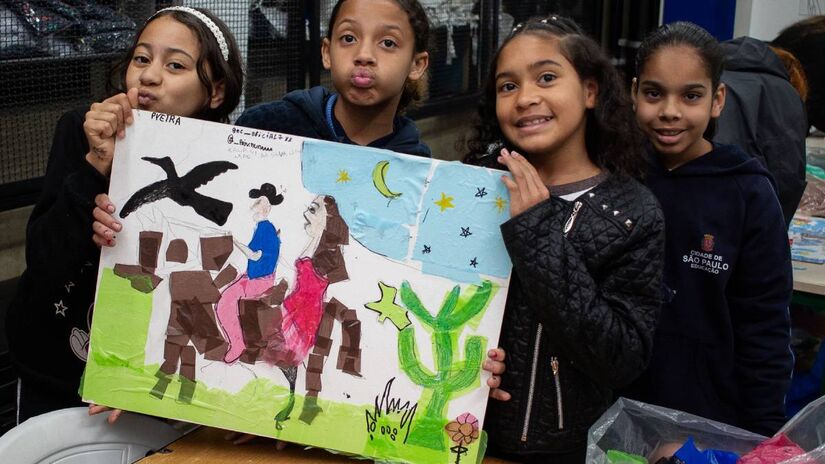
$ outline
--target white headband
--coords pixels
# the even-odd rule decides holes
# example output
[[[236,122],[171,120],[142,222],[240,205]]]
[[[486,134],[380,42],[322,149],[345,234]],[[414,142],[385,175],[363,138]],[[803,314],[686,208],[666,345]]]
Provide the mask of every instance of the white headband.
[[[218,44],[222,55],[225,61],[229,62],[229,48],[222,32],[218,26],[207,16],[194,8],[182,6],[172,6],[159,10],[149,18],[150,20],[162,12],[169,11],[179,11],[188,13],[194,16],[204,23],[211,32]]]

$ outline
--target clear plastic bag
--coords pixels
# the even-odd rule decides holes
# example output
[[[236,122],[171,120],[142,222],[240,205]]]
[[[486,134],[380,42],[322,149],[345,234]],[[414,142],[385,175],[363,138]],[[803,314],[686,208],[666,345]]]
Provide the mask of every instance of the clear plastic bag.
[[[808,453],[785,461],[781,464],[825,464],[825,395],[810,403],[791,419],[780,429],[779,433],[783,433]]]
[[[617,450],[647,458],[662,445],[685,442],[692,436],[698,448],[705,449],[713,449],[730,451],[741,455],[751,450],[768,438],[736,427],[707,419],[683,412],[627,399],[620,397],[600,418],[590,429],[588,434],[587,463],[607,464],[607,450]]]
[[[781,464],[825,464],[825,445],[823,445],[807,453],[782,462]]]

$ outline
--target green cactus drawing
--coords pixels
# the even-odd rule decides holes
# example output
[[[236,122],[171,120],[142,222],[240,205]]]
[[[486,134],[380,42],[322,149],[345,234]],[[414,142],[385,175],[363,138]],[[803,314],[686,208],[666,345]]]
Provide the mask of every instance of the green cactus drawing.
[[[484,350],[485,338],[480,336],[469,336],[466,341],[463,361],[455,361],[459,354],[458,339],[466,323],[487,308],[493,293],[493,283],[486,279],[469,299],[459,299],[460,289],[457,284],[447,295],[437,315],[433,317],[422,304],[408,282],[403,282],[400,291],[402,302],[422,323],[432,330],[432,341],[435,359],[435,373],[422,365],[417,353],[414,328],[411,324],[400,331],[398,342],[400,367],[413,382],[425,389],[420,402],[429,398],[423,416],[419,418],[409,436],[408,443],[437,450],[446,450],[444,426],[447,422],[445,409],[449,401],[461,391],[468,388],[478,379]]]

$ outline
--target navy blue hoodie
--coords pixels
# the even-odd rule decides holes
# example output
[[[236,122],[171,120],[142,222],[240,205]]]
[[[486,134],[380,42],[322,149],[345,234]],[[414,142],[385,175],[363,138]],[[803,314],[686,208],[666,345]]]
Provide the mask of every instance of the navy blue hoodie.
[[[333,95],[326,88],[320,86],[305,90],[296,90],[285,95],[282,100],[260,104],[246,110],[238,119],[235,124],[241,126],[305,137],[354,144],[345,135],[339,123],[332,117],[332,123],[339,136],[334,134],[327,119],[326,110],[328,99]],[[375,141],[368,146],[414,155],[430,157],[431,153],[428,147],[420,141],[420,135],[413,121],[403,116],[397,116],[394,121],[394,132]]]
[[[793,363],[790,347],[790,326],[788,309],[793,285],[788,239],[782,213],[770,175],[759,161],[734,146],[715,145],[711,152],[669,172],[658,160],[653,159],[646,183],[658,199],[664,212],[666,225],[665,282],[667,295],[654,341],[652,360],[642,376],[625,395],[647,402],[681,410],[771,436],[785,422],[784,397],[789,387]]]
[[[717,143],[738,145],[764,163],[776,181],[776,188],[787,226],[795,213],[806,186],[806,153],[805,142],[809,126],[805,112],[805,104],[789,81],[788,74],[781,60],[764,42],[748,37],[743,37],[720,44],[726,56],[725,69],[720,80],[727,86],[725,106],[718,120],[714,139]]]

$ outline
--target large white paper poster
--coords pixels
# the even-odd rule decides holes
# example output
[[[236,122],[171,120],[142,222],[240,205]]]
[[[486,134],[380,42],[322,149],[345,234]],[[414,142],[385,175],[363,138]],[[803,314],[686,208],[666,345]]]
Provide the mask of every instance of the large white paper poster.
[[[118,142],[110,192],[123,228],[115,248],[103,250],[83,397],[96,403],[384,459],[417,462],[475,462],[487,399],[486,372],[480,368],[488,349],[497,345],[511,268],[498,226],[508,218],[508,197],[499,172],[367,148],[336,144],[138,110],[124,140]]]

